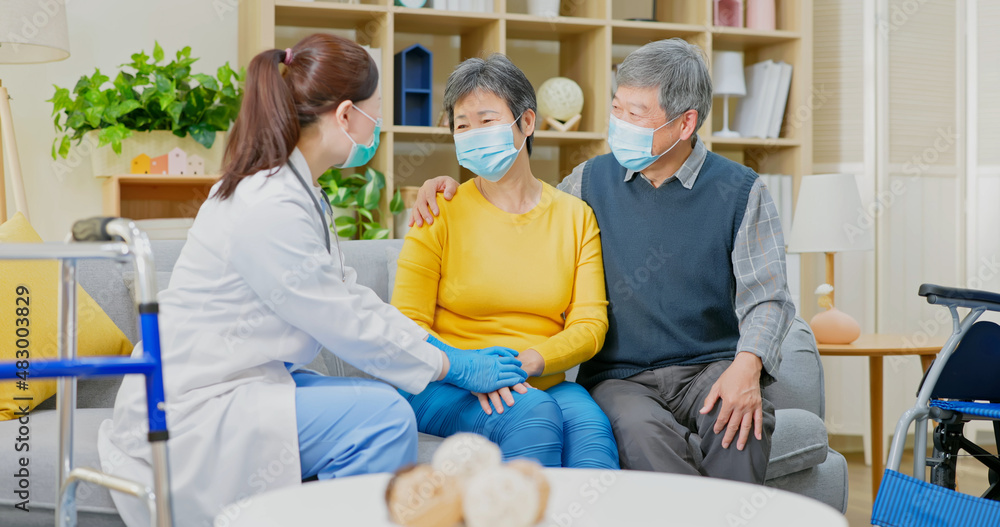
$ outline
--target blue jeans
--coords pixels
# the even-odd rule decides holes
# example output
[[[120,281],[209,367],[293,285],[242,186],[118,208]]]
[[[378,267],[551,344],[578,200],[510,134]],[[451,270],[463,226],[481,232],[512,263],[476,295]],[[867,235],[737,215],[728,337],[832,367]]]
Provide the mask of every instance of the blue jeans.
[[[504,405],[504,412],[486,415],[474,394],[447,383],[434,382],[418,395],[401,392],[413,408],[420,432],[446,437],[459,432],[470,432],[482,435],[499,445],[506,459],[531,458],[548,467],[562,467],[619,469],[618,448],[608,419],[584,388],[574,383],[563,382],[545,391],[530,388],[526,394],[512,393],[515,403],[511,408]]]
[[[296,385],[295,400],[302,478],[316,477],[326,479],[372,473],[393,472],[403,466],[417,462],[417,429],[412,410],[405,400],[391,387],[383,383],[366,379],[330,377],[304,371],[296,371],[291,373]]]

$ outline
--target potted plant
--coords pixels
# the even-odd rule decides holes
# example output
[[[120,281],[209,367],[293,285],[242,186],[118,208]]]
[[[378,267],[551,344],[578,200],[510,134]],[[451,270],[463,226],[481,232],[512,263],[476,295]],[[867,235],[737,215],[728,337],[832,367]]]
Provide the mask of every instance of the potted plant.
[[[338,235],[344,238],[366,240],[389,239],[389,228],[382,225],[382,220],[378,209],[385,183],[385,175],[369,166],[363,173],[344,174],[339,168],[330,168],[317,181],[329,198],[334,210],[334,226]],[[390,202],[390,214],[395,215],[403,211],[403,201],[398,188]]]
[[[217,173],[220,167],[225,143],[223,136],[238,113],[243,92],[241,84],[245,71],[234,71],[227,62],[217,70],[216,76],[192,72],[191,66],[199,59],[190,57],[191,47],[176,52],[176,59],[164,64],[164,52],[157,41],[151,57],[143,52],[132,54],[130,63],[123,64],[113,80],[98,69],[90,76],[82,76],[72,89],[55,86],[55,93],[49,101],[53,104],[54,123],[57,133],[52,148],[52,158],[68,156],[72,142],[90,141],[94,147],[92,157],[95,176],[129,173],[131,159],[141,153],[156,157],[176,147],[204,158],[206,173]],[[111,150],[99,148],[110,144]]]

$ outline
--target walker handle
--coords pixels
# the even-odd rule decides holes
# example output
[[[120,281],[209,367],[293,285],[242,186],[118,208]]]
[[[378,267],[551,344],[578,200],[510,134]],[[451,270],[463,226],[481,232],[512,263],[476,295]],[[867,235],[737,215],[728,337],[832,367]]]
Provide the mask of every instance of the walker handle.
[[[107,224],[118,218],[112,217],[94,217],[78,221],[73,224],[72,231],[72,236],[75,241],[88,242],[112,241],[113,237],[107,232]]]

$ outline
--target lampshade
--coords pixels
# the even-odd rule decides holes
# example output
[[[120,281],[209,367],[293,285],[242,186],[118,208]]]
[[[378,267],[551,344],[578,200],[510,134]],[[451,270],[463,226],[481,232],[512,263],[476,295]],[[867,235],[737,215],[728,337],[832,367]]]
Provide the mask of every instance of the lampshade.
[[[743,62],[743,53],[732,51],[715,51],[713,55],[712,73],[713,79],[713,91],[715,95],[746,96],[746,91]]]
[[[862,208],[860,196],[854,174],[826,174],[802,177],[790,236],[788,238],[788,252],[793,253],[816,252],[832,252],[870,250],[874,249],[874,240],[871,226],[864,222],[865,214]]]
[[[65,2],[57,1],[15,0],[0,0],[0,64],[39,63],[59,61],[69,57],[69,43],[65,7]]]

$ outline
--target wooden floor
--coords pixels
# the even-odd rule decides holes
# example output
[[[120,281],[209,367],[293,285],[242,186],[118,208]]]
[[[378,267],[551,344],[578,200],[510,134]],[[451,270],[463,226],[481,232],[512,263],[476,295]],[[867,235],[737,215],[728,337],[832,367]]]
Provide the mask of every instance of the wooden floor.
[[[849,492],[848,509],[846,514],[850,527],[869,527],[872,507],[871,490],[871,468],[865,465],[863,453],[845,453],[848,462],[849,482]],[[960,492],[977,495],[981,495],[989,486],[986,468],[980,463],[970,458],[959,459],[957,483]],[[912,454],[904,456],[902,464],[903,472],[912,475]]]

